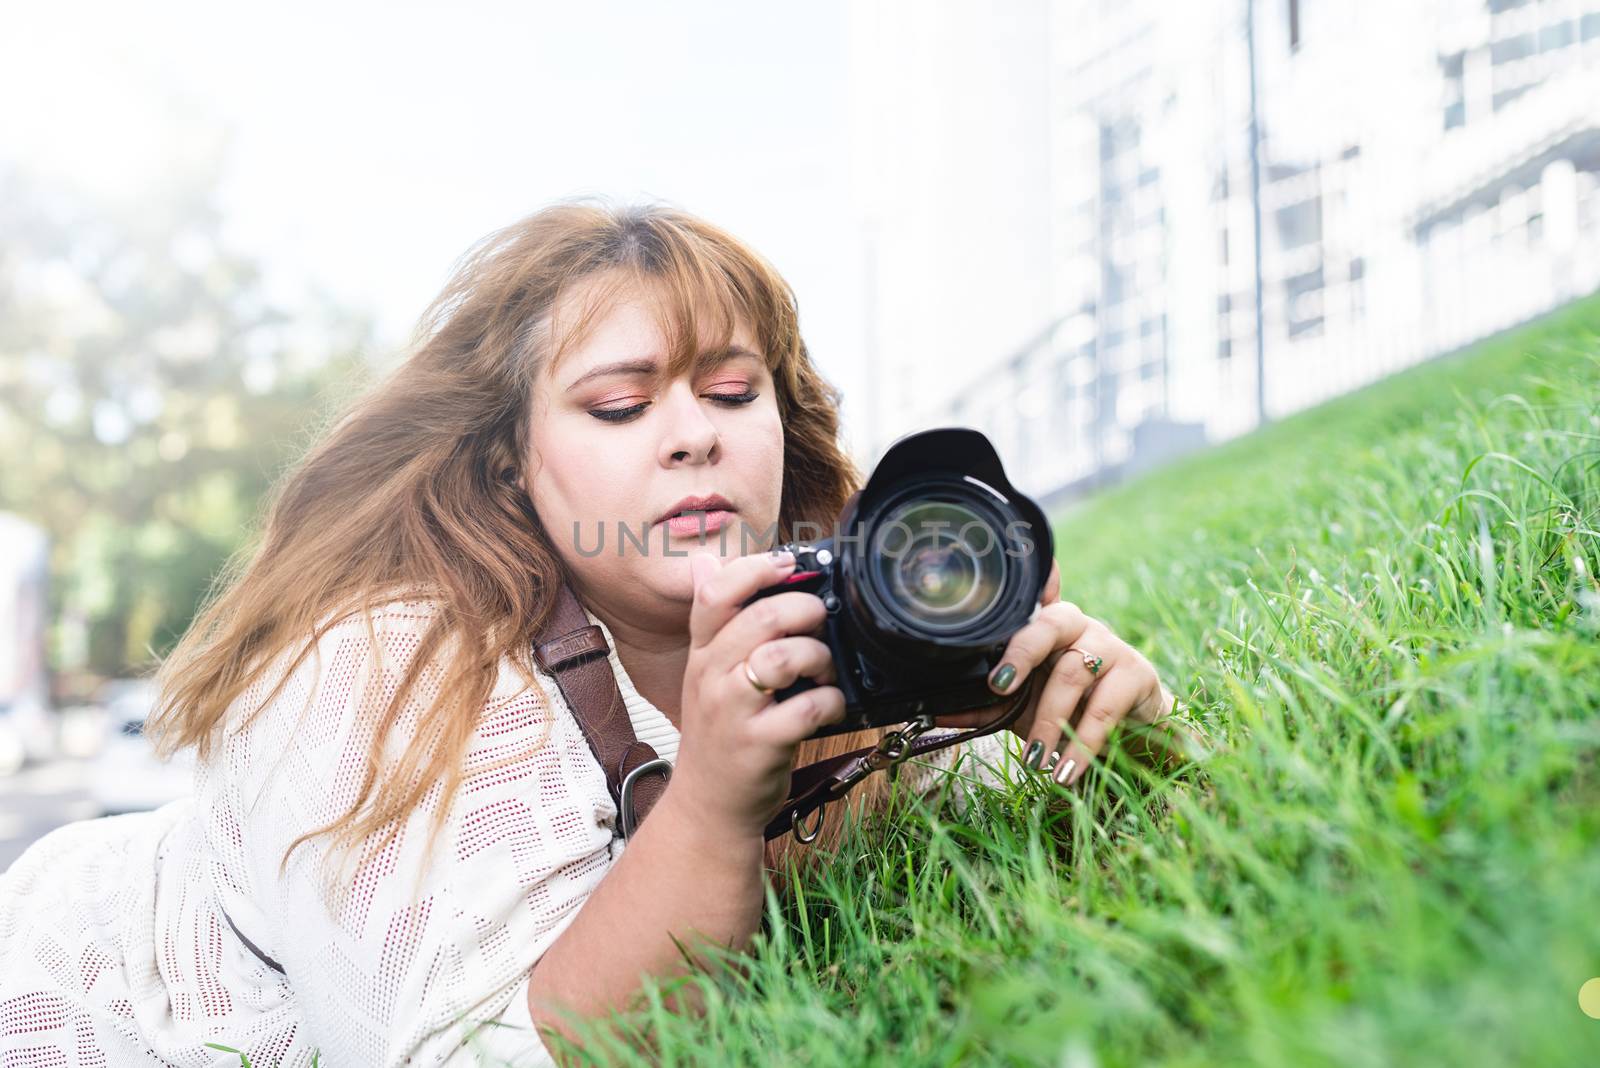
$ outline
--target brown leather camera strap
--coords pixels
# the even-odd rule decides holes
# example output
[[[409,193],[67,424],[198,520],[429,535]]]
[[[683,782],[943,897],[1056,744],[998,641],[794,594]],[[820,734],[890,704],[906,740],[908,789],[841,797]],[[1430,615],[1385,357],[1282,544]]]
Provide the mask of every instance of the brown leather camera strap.
[[[628,838],[664,792],[672,768],[651,746],[638,740],[609,662],[609,648],[600,627],[592,624],[567,583],[559,585],[554,611],[535,641],[534,654],[540,669],[552,675],[606,776],[609,792],[617,805],[619,830]],[[950,735],[896,740],[894,731],[881,743],[793,770],[789,795],[778,815],[765,828],[765,838],[770,840],[794,829],[829,802],[841,798],[870,773],[998,730],[1015,719],[1042,673],[1035,673],[1005,712],[983,727]],[[801,840],[810,841],[820,824]]]
[[[1003,712],[981,727],[952,734],[904,739],[906,728],[888,734],[878,746],[861,749],[796,769],[792,772],[789,796],[779,813],[765,828],[765,837],[770,840],[793,829],[801,841],[809,841],[820,829],[820,821],[804,834],[800,830],[807,818],[830,802],[841,798],[860,781],[873,772],[898,765],[901,761],[918,757],[992,733],[1015,720],[1048,672],[1034,672],[1026,681]],[[903,736],[900,744],[896,745],[897,734]]]
[[[535,641],[534,654],[540,669],[553,675],[565,701],[573,713],[591,749],[605,773],[609,792],[618,807],[618,827],[626,838],[664,793],[671,766],[649,745],[638,740],[609,662],[609,647],[600,628],[592,624],[566,582],[559,584],[554,611]]]

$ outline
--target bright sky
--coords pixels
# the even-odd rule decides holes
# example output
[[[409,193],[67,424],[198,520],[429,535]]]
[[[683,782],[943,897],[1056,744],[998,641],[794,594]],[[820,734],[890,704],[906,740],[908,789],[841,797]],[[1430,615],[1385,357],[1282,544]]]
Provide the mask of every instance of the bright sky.
[[[850,206],[846,0],[784,5],[711,0],[533,3],[288,0],[269,6],[166,0],[131,4],[55,0],[11,7],[0,43],[0,154],[93,190],[129,200],[185,152],[199,152],[210,124],[231,129],[223,203],[232,244],[267,261],[286,295],[302,277],[312,276],[352,305],[371,308],[386,346],[402,341],[459,256],[480,237],[559,197],[588,193],[665,199],[732,231],[772,260],[797,292],[807,344],[824,373],[845,391],[848,427],[860,348],[859,258]]]

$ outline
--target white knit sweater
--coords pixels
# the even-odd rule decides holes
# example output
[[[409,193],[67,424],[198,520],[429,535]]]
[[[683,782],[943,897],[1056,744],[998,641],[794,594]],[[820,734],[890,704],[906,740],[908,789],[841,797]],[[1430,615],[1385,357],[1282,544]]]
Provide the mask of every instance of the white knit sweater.
[[[424,874],[424,844],[440,791],[437,783],[388,848],[351,865],[330,897],[318,872],[328,839],[319,836],[296,850],[280,876],[278,863],[292,841],[344,814],[363,778],[373,718],[395,692],[431,614],[426,601],[395,601],[373,614],[382,668],[374,671],[372,640],[359,613],[329,629],[270,706],[246,727],[231,726],[214,760],[198,767],[194,795],[151,812],[80,821],[41,837],[0,879],[0,1063],[36,1065],[238,1065],[238,1057],[206,1046],[211,1043],[243,1051],[254,1066],[308,1065],[317,1049],[323,1068],[425,1064],[553,1064],[528,1015],[530,969],[573,919],[624,848],[605,778],[552,678],[541,673],[532,689],[506,660],[466,756],[466,775]],[[961,752],[980,759],[962,767],[990,783],[1011,777],[1019,762],[1008,731],[936,753],[902,777],[925,791]],[[636,692],[613,647],[610,661],[638,737],[675,762],[679,735],[668,718]],[[438,689],[438,667],[431,664],[386,748],[396,756]],[[268,968],[231,930],[221,910],[285,972]],[[256,706],[278,676],[272,674],[240,698],[245,710]]]

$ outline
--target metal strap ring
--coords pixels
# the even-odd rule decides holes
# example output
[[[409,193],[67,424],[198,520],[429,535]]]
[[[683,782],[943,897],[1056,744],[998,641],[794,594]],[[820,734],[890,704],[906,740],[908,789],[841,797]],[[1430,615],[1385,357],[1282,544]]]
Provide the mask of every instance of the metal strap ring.
[[[619,820],[624,838],[630,840],[637,825],[634,812],[633,799],[636,782],[639,776],[649,771],[662,770],[670,782],[672,770],[672,764],[664,758],[657,757],[640,765],[627,774],[621,785],[619,804]]]
[[[800,819],[800,814],[798,809],[791,810],[791,826],[792,832],[797,840],[802,843],[808,843],[814,840],[820,832],[823,822],[826,805],[825,803],[815,810],[815,818],[813,826],[808,833],[802,833]]]

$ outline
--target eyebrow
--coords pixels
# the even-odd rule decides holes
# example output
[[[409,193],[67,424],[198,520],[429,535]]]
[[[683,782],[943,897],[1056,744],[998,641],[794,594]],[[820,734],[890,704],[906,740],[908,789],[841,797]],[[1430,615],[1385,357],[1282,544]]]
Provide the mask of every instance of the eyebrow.
[[[605,376],[622,374],[635,375],[658,373],[659,365],[655,360],[646,358],[615,362],[595,367],[581,375],[566,387],[566,391],[570,391],[593,379]],[[734,359],[744,357],[760,359],[758,354],[738,345],[730,345],[725,350],[701,353],[699,360],[700,366],[713,366]]]

